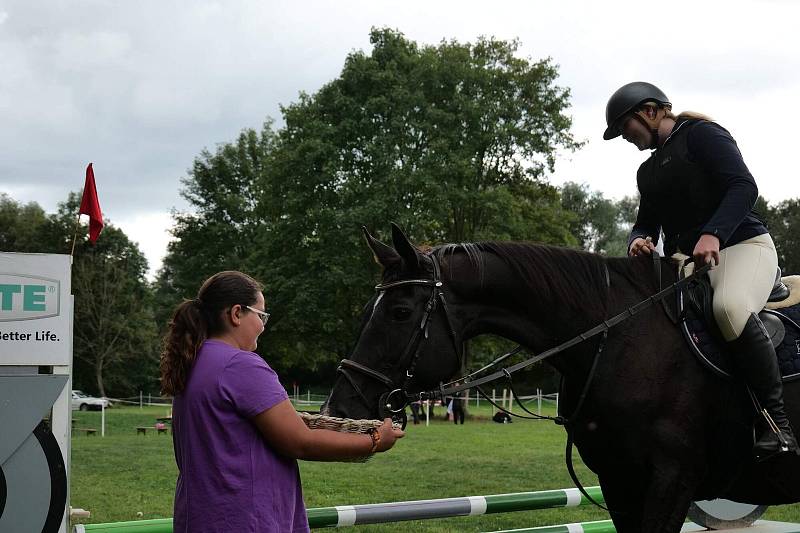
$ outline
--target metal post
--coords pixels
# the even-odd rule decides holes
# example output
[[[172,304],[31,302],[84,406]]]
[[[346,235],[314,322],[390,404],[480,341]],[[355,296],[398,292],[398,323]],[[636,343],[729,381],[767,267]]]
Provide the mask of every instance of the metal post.
[[[537,394],[538,410],[536,414],[541,415],[542,402],[542,398],[541,389],[537,387]]]
[[[101,403],[101,437],[105,437],[105,403]]]

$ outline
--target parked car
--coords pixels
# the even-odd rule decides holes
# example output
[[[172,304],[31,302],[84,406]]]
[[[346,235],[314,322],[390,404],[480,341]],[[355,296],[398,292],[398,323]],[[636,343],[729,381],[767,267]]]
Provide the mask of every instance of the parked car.
[[[100,410],[104,407],[107,408],[110,406],[110,402],[104,398],[98,398],[86,395],[86,394],[79,390],[73,390],[71,402],[72,410],[88,411],[89,410]]]

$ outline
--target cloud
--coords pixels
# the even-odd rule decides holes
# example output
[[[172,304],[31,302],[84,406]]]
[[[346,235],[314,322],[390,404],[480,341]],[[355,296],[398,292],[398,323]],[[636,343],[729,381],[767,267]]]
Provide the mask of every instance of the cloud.
[[[234,139],[243,128],[259,128],[267,116],[280,119],[279,105],[295,102],[300,91],[312,93],[339,75],[348,52],[369,49],[368,34],[371,26],[396,28],[420,43],[436,44],[443,40],[475,41],[480,35],[521,40],[520,55],[538,59],[550,56],[560,67],[559,85],[571,88],[575,137],[590,140],[584,151],[559,157],[553,182],[578,181],[615,198],[635,192],[635,169],[644,156],[622,142],[602,142],[606,98],[621,84],[640,78],[660,84],[679,109],[694,109],[712,114],[734,133],[763,191],[771,201],[800,195],[800,180],[787,180],[794,150],[791,120],[769,110],[778,102],[792,102],[800,87],[800,59],[795,21],[800,19],[800,3],[735,0],[731,2],[676,1],[655,12],[632,0],[612,3],[571,0],[545,3],[498,0],[490,5],[478,0],[407,1],[402,5],[370,1],[271,1],[121,2],[98,0],[79,2],[10,0],[0,9],[0,117],[0,187],[20,201],[36,200],[51,212],[69,191],[81,188],[84,165],[93,160],[104,213],[133,231],[146,226],[155,238],[137,233],[153,267],[157,267],[165,245],[171,207],[187,208],[179,195],[180,181],[200,151]]]
[[[168,229],[171,225],[171,219],[169,213],[154,211],[144,211],[134,215],[120,218],[112,222],[124,232],[132,242],[136,243],[147,258],[151,272],[151,276],[155,274],[155,270],[159,268],[171,236]]]

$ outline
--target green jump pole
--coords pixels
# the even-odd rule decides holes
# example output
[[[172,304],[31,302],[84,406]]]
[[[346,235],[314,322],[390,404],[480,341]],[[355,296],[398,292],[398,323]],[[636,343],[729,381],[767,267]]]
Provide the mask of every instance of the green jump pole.
[[[467,516],[585,505],[590,502],[575,488],[543,491],[440,499],[339,506],[307,509],[310,528],[336,527],[462,516]],[[158,519],[115,523],[76,525],[72,533],[172,533],[172,519]],[[604,502],[600,487],[588,487],[587,491],[595,501]],[[594,533],[600,530],[586,530]]]
[[[540,527],[517,529],[497,531],[492,533],[521,533],[525,532],[548,533],[616,533],[616,530],[611,520],[598,521],[579,523],[574,523],[566,525],[544,526]]]
[[[173,533],[173,520],[170,518],[166,519],[156,519],[132,521],[94,524],[78,524],[73,527],[73,533],[87,533],[91,532],[102,533]]]
[[[576,489],[560,489],[556,490],[454,498],[329,507],[308,510],[309,523],[312,528],[335,527],[426,519],[468,516],[584,505],[590,502]],[[599,487],[590,487],[586,490],[596,501],[603,502],[603,497]]]

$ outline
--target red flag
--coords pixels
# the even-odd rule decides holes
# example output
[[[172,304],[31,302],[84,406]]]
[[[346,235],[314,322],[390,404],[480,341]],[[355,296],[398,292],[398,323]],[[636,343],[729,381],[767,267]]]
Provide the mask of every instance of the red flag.
[[[84,190],[79,212],[79,214],[85,214],[90,217],[89,234],[89,239],[92,244],[96,241],[103,227],[103,222],[102,215],[97,194],[94,175],[92,167],[92,162],[87,166]]]

